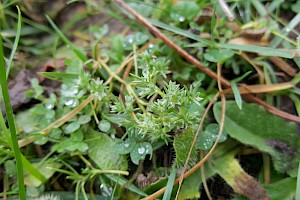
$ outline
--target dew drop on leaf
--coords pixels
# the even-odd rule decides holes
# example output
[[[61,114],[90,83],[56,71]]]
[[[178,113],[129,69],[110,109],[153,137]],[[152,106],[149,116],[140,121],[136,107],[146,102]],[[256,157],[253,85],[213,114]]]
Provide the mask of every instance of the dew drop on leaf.
[[[54,108],[54,105],[50,103],[48,103],[45,105],[46,109],[50,110]]]
[[[180,22],[182,22],[186,19],[182,16],[181,16],[178,18]]]
[[[66,106],[70,106],[74,103],[74,99],[70,98],[66,98],[64,103],[65,103]]]
[[[138,147],[138,153],[140,154],[144,154],[146,150],[144,147],[140,147],[139,149]]]

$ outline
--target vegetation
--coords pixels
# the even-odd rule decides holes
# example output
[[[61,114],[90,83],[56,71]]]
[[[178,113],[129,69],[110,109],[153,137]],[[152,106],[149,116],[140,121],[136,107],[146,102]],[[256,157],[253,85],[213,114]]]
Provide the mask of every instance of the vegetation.
[[[11,1],[5,0],[0,3],[0,65],[1,91],[0,139],[1,198],[6,199],[97,199],[245,199],[300,200],[299,166],[300,150],[299,126],[300,120],[299,61],[299,1],[263,0],[225,1],[178,0],[104,1]]]

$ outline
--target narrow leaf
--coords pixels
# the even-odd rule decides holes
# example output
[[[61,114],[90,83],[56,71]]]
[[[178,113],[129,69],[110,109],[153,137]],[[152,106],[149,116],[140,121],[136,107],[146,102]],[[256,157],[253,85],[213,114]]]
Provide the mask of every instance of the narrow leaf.
[[[164,192],[163,200],[169,200],[171,199],[172,189],[173,191],[174,182],[176,175],[176,169],[177,168],[173,167],[168,180],[165,193]]]

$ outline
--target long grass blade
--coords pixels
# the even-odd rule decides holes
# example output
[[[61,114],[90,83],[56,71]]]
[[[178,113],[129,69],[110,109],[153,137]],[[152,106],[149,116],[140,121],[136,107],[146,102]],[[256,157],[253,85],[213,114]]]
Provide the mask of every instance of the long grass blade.
[[[10,101],[6,76],[6,70],[4,60],[4,56],[2,40],[2,36],[0,33],[0,80],[2,91],[3,98],[9,127],[10,129],[11,137],[13,148],[14,154],[15,154],[17,170],[18,183],[19,191],[19,195],[21,200],[26,200],[26,196],[24,182],[24,178],[22,161],[21,154],[18,144],[17,136],[16,133],[16,129],[14,119],[13,112]],[[0,30],[1,32],[1,28],[0,26]]]
[[[13,45],[13,49],[12,49],[8,63],[8,65],[6,73],[6,79],[8,76],[13,63],[14,56],[18,46],[21,32],[22,24],[21,26],[22,22],[22,17],[19,7],[17,6],[18,13],[18,17],[17,28],[15,40]]]
[[[171,198],[171,196],[173,188],[176,175],[176,171],[175,167],[173,167],[168,180],[165,193],[164,192],[163,200],[170,200]]]

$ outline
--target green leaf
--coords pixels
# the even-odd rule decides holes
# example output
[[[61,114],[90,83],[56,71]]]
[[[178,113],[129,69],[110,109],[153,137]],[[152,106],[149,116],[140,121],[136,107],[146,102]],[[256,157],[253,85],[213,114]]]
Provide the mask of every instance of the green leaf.
[[[89,115],[82,115],[78,118],[78,122],[81,124],[85,124],[91,121],[91,116]]]
[[[137,165],[139,164],[139,160],[144,160],[147,154],[150,154],[150,157],[152,157],[152,148],[151,144],[147,142],[142,142],[144,143],[140,143],[136,144],[130,153],[130,156],[133,163]]]
[[[174,147],[176,156],[175,163],[177,167],[181,167],[184,166],[186,160],[189,152],[190,150],[191,145],[194,138],[194,134],[192,129],[188,129],[184,131],[179,135],[175,137],[173,145]],[[197,156],[195,147],[193,147],[190,159],[189,160],[189,165],[192,166],[196,161]]]
[[[218,44],[219,47],[222,48],[234,50],[251,52],[260,54],[268,56],[282,57],[285,58],[291,58],[295,57],[294,53],[290,51],[281,49],[272,48],[268,47],[264,47],[251,45],[247,45],[229,44]]]
[[[295,11],[293,12],[298,13],[300,9],[300,1],[296,1],[296,3],[294,3],[291,7],[292,11]]]
[[[116,147],[116,152],[120,154],[127,154],[131,152],[135,146],[136,145],[136,141],[135,141],[130,138],[123,142],[124,141],[117,142]]]
[[[200,198],[200,194],[199,189],[202,182],[200,171],[201,170],[198,170],[195,172],[186,179],[184,181],[182,185],[179,193],[178,200],[194,199],[198,199]]]
[[[99,130],[104,132],[107,133],[109,131],[111,127],[111,123],[109,121],[105,120],[101,120],[98,126]]]
[[[134,44],[137,45],[141,45],[145,43],[149,38],[148,35],[145,34],[140,32],[136,32],[135,34],[129,35],[124,38],[123,43],[123,48],[126,50],[132,50],[132,48]]]
[[[153,5],[150,4],[150,2],[144,3],[143,1],[142,3],[140,2],[136,3],[138,2],[128,2],[127,5],[129,6],[139,13],[143,16],[145,17],[149,17],[152,14],[153,10]]]
[[[78,79],[79,77],[78,75],[69,73],[59,72],[39,72],[39,74],[47,78],[54,80],[65,82],[72,81]]]
[[[226,49],[219,49],[221,50],[214,49],[210,49],[209,51],[208,49],[204,55],[204,58],[209,61],[211,62],[222,63],[223,63],[234,55],[234,52],[230,50]]]
[[[74,132],[80,128],[80,123],[77,121],[73,121],[75,122],[70,122],[70,123],[64,126],[64,129],[65,133],[70,134],[68,133],[72,133]]]
[[[219,125],[214,123],[212,123],[207,126],[204,132],[200,133],[196,141],[196,143],[195,145],[197,149],[208,150],[212,147],[217,138],[219,131]],[[224,142],[227,138],[227,134],[223,131],[219,140],[219,144],[221,142]]]
[[[174,184],[174,182],[176,175],[176,170],[177,172],[176,168],[173,167],[169,177],[168,180],[165,193],[164,192],[163,200],[170,200],[171,198],[173,188]]]
[[[17,177],[17,169],[15,161],[11,160],[7,160],[4,164],[5,168],[5,171],[6,175],[10,177],[15,177],[13,178]]]
[[[242,99],[236,83],[235,82],[231,82],[231,87],[234,95],[235,101],[237,105],[239,108],[240,109],[242,109]]]
[[[185,21],[186,20],[190,21],[191,20],[199,13],[200,9],[200,7],[195,2],[191,1],[179,1],[178,3],[174,4],[174,5],[171,10],[171,17],[175,20],[181,22]]]
[[[262,151],[270,154],[274,162],[275,169],[282,173],[287,173],[293,177],[297,177],[297,172],[299,156],[300,138],[297,133],[296,124],[291,122],[287,123],[283,119],[268,112],[262,107],[255,104],[250,104],[244,103],[241,111],[233,100],[226,103],[226,113],[224,129],[230,136],[247,145],[250,145]],[[214,114],[217,121],[220,122],[221,108],[221,102],[219,102],[214,105]]]
[[[64,63],[66,64],[67,68],[66,67],[66,72],[67,74],[71,74],[80,75],[81,71],[82,73],[82,68],[83,64],[82,60],[77,57],[73,57],[72,59],[66,59]]]
[[[269,193],[270,195],[270,199],[275,200],[288,200],[293,199],[294,195],[295,197],[296,186],[296,182],[297,182],[296,178],[291,178],[289,177],[273,183],[264,185],[264,186]]]
[[[55,162],[51,161],[53,162],[45,163],[41,163],[43,164],[37,163],[32,164],[39,173],[43,174],[43,175],[46,179],[47,180],[56,172],[54,168],[59,168],[63,165],[62,164]],[[25,177],[25,181],[27,185],[28,186],[32,186],[36,187],[40,186],[43,182],[35,177],[31,174],[30,174],[26,176]]]
[[[96,165],[101,169],[110,169],[123,170],[127,170],[128,165],[127,160],[125,155],[121,155],[116,152],[116,141],[118,140],[114,139],[114,140],[107,135],[90,129],[85,135],[88,139],[84,142],[88,144],[88,154],[89,156]]]

